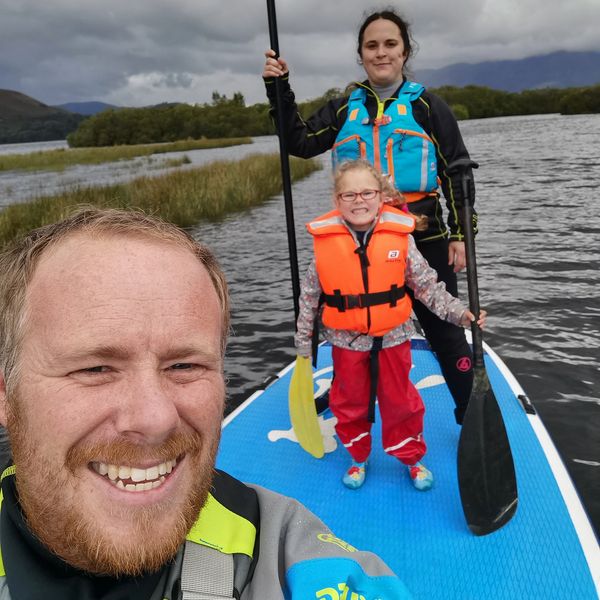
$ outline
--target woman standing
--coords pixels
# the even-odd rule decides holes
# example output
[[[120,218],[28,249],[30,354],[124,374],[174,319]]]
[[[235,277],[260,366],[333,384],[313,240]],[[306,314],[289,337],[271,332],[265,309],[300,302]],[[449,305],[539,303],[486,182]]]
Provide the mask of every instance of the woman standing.
[[[404,74],[405,66],[413,51],[408,23],[392,10],[371,13],[361,25],[358,36],[358,56],[367,76],[365,81],[355,83],[354,89],[348,96],[331,100],[307,120],[301,119],[289,81],[289,69],[286,61],[271,50],[267,50],[263,76],[273,113],[276,109],[275,78],[280,78],[284,112],[283,119],[288,150],[292,155],[309,158],[331,149],[334,164],[363,157],[370,161],[383,173],[393,178],[394,185],[407,198],[410,212],[427,217],[428,229],[413,234],[417,247],[452,295],[457,296],[457,273],[466,266],[464,236],[458,213],[463,201],[459,176],[450,177],[444,172],[447,165],[457,159],[469,157],[453,113],[443,100],[425,90],[422,85],[409,81]],[[413,309],[437,357],[456,406],[455,415],[457,423],[462,422],[471,391],[473,378],[472,355],[462,328],[440,319],[416,300]],[[440,185],[446,201],[447,213],[445,223],[438,189]]]

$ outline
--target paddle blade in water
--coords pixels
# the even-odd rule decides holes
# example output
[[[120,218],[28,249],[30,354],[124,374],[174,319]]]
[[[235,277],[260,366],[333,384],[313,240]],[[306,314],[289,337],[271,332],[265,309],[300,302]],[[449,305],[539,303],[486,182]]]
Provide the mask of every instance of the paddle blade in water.
[[[458,448],[458,479],[462,506],[469,527],[475,535],[486,535],[500,528],[508,522],[516,511],[518,499],[516,479],[512,455],[503,419],[496,399],[484,367],[475,367],[473,389],[463,423]]]
[[[296,359],[295,367],[291,378],[289,390],[289,410],[291,423],[299,443],[303,449],[316,458],[321,458],[324,454],[324,447],[314,400],[312,369],[310,362],[310,358],[299,356]]]

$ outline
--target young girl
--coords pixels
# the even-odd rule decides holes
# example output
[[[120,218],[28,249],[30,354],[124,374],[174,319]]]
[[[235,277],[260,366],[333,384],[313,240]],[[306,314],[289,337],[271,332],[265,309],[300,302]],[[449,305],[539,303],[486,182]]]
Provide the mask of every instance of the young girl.
[[[426,451],[423,435],[424,406],[421,397],[408,378],[411,366],[410,339],[415,330],[410,319],[412,302],[404,287],[412,288],[415,297],[442,319],[467,328],[475,318],[458,299],[449,294],[417,249],[411,234],[415,227],[415,216],[384,203],[398,194],[390,191],[388,183],[368,161],[357,160],[341,164],[334,176],[334,210],[316,219],[306,226],[313,236],[315,256],[302,283],[299,314],[295,344],[299,355],[311,356],[313,327],[321,305],[324,337],[331,343],[335,376],[330,393],[330,408],[337,419],[336,433],[351,455],[352,463],[341,480],[349,488],[356,489],[365,482],[366,462],[371,450],[371,426],[373,421],[375,395],[378,400],[381,417],[384,450],[408,466],[409,475],[416,489],[427,490],[433,486],[433,474],[420,462]],[[482,311],[478,324],[484,326],[486,311]]]

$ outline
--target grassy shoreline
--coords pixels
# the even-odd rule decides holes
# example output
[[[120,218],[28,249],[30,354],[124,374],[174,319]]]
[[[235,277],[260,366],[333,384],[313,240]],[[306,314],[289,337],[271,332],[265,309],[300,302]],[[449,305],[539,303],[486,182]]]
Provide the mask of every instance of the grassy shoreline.
[[[282,191],[279,154],[255,154],[238,161],[216,161],[195,169],[170,173],[156,177],[142,177],[124,184],[74,189],[58,195],[37,198],[27,203],[9,205],[0,212],[0,246],[4,246],[13,239],[39,226],[57,221],[71,212],[76,207],[82,205],[92,205],[100,207],[138,208],[184,227],[190,227],[203,220],[216,220],[231,212],[243,210],[259,204]],[[322,167],[320,161],[291,158],[290,165],[292,181],[300,180]]]
[[[252,143],[252,139],[248,137],[233,138],[185,140],[173,142],[153,144],[112,146],[98,147],[59,149],[20,154],[0,155],[0,171],[19,170],[54,170],[61,171],[70,166],[88,164],[98,164],[164,153],[233,146]]]

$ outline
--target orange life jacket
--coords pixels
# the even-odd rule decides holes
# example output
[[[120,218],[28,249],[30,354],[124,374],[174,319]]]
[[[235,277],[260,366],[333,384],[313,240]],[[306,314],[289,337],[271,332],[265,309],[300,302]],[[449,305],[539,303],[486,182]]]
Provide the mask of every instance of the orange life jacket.
[[[408,236],[414,229],[414,218],[409,214],[384,205],[377,223],[365,247],[358,246],[338,210],[334,210],[307,224],[307,229],[313,236],[316,267],[323,294],[324,306],[322,318],[324,325],[331,328],[354,331],[380,337],[410,318],[412,304],[410,298],[405,292],[404,279],[408,245]]]

